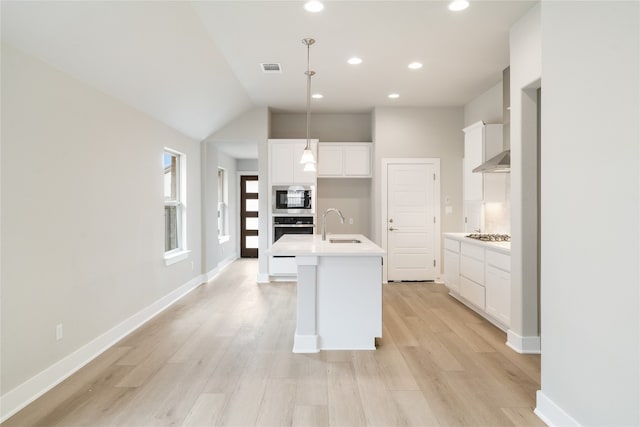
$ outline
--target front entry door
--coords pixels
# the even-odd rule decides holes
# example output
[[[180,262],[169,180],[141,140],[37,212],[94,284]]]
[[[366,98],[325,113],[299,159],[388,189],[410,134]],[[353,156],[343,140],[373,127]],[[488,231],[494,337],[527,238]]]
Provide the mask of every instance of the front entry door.
[[[416,163],[394,163],[390,160],[386,166],[387,190],[386,217],[387,265],[387,281],[426,281],[435,280],[437,276],[437,256],[439,229],[436,208],[436,193],[439,193],[437,174],[439,173],[439,162],[421,162],[416,159]]]
[[[258,176],[250,175],[244,175],[240,177],[241,190],[240,211],[241,257],[254,258],[258,258],[258,201],[259,197],[258,190]]]

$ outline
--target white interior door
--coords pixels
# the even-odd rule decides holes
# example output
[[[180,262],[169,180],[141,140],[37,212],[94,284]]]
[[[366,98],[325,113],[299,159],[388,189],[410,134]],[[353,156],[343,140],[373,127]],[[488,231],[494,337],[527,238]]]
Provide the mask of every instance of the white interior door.
[[[418,281],[435,280],[437,276],[437,248],[439,253],[437,226],[436,198],[439,182],[436,178],[436,163],[387,163],[386,202],[387,281]]]

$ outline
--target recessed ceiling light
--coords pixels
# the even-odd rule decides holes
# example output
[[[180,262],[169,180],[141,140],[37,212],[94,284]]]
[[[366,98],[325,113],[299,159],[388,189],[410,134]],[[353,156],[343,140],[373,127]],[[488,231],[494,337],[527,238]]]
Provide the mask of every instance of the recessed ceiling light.
[[[323,10],[324,6],[320,1],[316,0],[310,0],[305,3],[304,7],[307,11],[312,12],[319,12]]]
[[[396,99],[399,98],[400,95],[397,93],[392,93],[388,95],[388,98],[392,99]]]
[[[362,59],[357,57],[351,57],[347,62],[352,65],[357,65],[362,63]]]
[[[419,69],[423,67],[423,64],[418,62],[413,62],[408,65],[408,68],[413,69]]]
[[[454,0],[448,5],[449,10],[454,11],[460,11],[464,10],[469,7],[469,1],[467,0]]]
[[[323,95],[319,93],[316,93],[312,95],[312,98],[317,99],[322,99],[323,97]]]

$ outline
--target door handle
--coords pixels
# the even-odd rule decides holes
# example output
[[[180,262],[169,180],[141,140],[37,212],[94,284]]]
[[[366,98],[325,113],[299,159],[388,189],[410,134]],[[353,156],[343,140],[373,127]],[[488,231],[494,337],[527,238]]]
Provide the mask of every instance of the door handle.
[[[389,227],[388,231],[389,229],[389,231],[393,231],[397,229],[393,227]]]

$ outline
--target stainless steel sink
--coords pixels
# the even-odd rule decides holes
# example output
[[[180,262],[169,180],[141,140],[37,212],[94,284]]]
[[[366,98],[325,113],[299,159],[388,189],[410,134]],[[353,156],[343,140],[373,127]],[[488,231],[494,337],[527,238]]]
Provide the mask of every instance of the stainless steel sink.
[[[361,243],[361,241],[357,239],[347,239],[335,238],[331,238],[329,239],[330,243]]]

